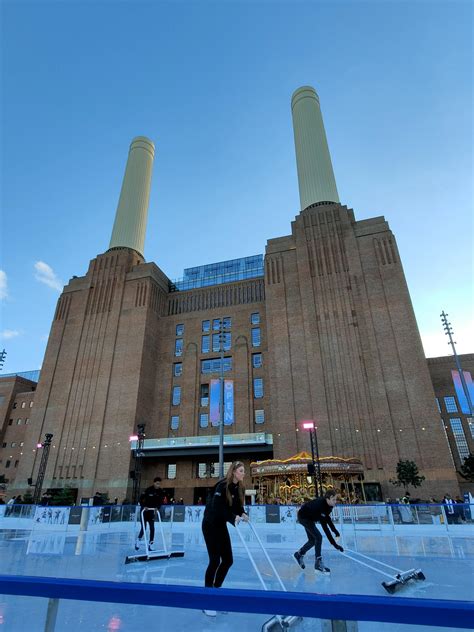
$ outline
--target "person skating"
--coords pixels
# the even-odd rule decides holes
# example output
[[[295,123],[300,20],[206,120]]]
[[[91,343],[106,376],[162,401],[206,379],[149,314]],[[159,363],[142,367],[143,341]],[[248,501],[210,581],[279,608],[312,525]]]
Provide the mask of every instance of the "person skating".
[[[149,549],[153,545],[155,530],[154,522],[155,514],[155,510],[159,510],[163,503],[164,493],[160,486],[161,481],[161,477],[155,477],[152,485],[145,489],[145,490],[140,497],[140,511],[145,510],[143,516],[143,521],[141,521],[141,528],[135,545],[135,549],[138,550],[140,546],[140,542],[144,535],[144,525],[148,524],[150,533],[149,544]]]
[[[315,570],[322,572],[330,572],[330,569],[324,565],[321,554],[322,536],[315,524],[320,523],[329,541],[338,551],[343,552],[343,547],[336,543],[330,531],[337,537],[341,536],[333,523],[330,515],[337,501],[336,492],[333,490],[328,490],[324,496],[307,502],[302,505],[298,512],[297,521],[305,528],[308,540],[299,550],[294,553],[294,557],[300,568],[305,569],[304,556],[314,545],[315,549]]]
[[[217,483],[206,505],[202,523],[202,530],[209,557],[209,563],[205,573],[205,587],[220,588],[233,562],[233,556],[227,522],[236,527],[241,519],[248,522],[248,517],[243,508],[245,491],[243,481],[245,474],[244,464],[238,461],[231,464],[225,479]],[[216,616],[216,610],[203,610],[209,616]]]

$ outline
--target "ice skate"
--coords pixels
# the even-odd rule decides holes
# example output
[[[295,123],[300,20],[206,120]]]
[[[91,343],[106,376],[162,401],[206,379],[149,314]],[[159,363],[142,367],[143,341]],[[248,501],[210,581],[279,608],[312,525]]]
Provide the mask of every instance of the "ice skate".
[[[138,551],[142,545],[142,544],[141,540],[137,539],[135,542],[135,550]]]
[[[324,573],[330,573],[330,569],[328,568],[324,565],[322,557],[318,557],[317,559],[316,557],[315,567],[315,571],[318,571]]]
[[[304,559],[304,555],[300,554],[299,550],[292,555],[301,569],[305,569]]]

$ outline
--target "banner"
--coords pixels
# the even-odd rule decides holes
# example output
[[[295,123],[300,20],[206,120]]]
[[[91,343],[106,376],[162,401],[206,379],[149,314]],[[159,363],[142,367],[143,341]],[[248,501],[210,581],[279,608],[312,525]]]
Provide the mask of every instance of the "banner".
[[[234,389],[233,380],[224,380],[224,425],[233,425],[234,421]]]
[[[220,400],[220,379],[210,379],[210,420],[211,426],[219,426],[220,418],[220,408],[219,404]]]
[[[460,405],[462,413],[470,415],[470,411],[466,395],[463,388],[462,383],[459,372],[456,370],[451,370],[454,385],[458,401]],[[470,396],[471,402],[474,402],[474,385],[470,371],[463,371],[463,376]]]

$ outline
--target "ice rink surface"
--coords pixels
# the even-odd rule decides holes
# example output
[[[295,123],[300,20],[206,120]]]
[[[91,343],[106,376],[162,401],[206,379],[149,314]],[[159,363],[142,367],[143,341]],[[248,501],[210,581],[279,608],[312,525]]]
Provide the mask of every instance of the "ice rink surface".
[[[182,558],[125,564],[125,556],[134,554],[135,525],[124,523],[112,529],[88,530],[80,536],[77,532],[0,528],[0,574],[75,578],[144,583],[201,586],[208,559],[199,524],[164,525],[167,542],[173,549],[186,551]],[[400,569],[421,568],[427,581],[411,582],[396,594],[403,597],[474,600],[474,526],[449,531],[420,526],[409,531],[356,530],[350,525],[342,530],[342,545]],[[269,616],[237,613],[219,613],[213,619],[199,611],[186,609],[109,604],[61,600],[55,632],[96,631],[119,632],[210,630],[214,631],[259,630]],[[279,525],[254,524],[287,590],[323,594],[387,595],[381,583],[386,577],[334,550],[323,536],[323,558],[332,573],[324,575],[314,572],[314,554],[310,551],[305,558],[306,570],[301,570],[292,557],[293,553],[306,540],[303,528],[297,525],[283,528]],[[0,596],[0,632],[43,632],[47,606],[45,598]],[[233,544],[234,563],[224,584],[226,588],[243,588],[259,591],[263,588],[235,529],[229,526]],[[269,590],[282,590],[248,525],[243,524],[239,527]],[[457,629],[359,622],[359,632],[412,632],[416,630],[453,630]],[[297,632],[321,629],[320,620],[307,618],[292,628]],[[389,574],[396,574],[386,567],[379,567]],[[373,564],[366,558],[359,558],[366,563]]]

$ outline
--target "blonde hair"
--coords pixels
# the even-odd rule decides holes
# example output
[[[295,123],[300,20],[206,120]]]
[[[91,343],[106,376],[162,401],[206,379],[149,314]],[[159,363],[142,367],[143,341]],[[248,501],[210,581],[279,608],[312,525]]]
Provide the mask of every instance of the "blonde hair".
[[[233,477],[235,470],[240,467],[244,467],[243,463],[239,461],[234,461],[231,465],[228,470],[226,477],[226,496],[228,505],[232,507],[232,496],[229,489],[230,483],[233,483]],[[243,506],[245,499],[245,489],[244,485],[242,481],[237,481],[238,488],[239,500]]]

